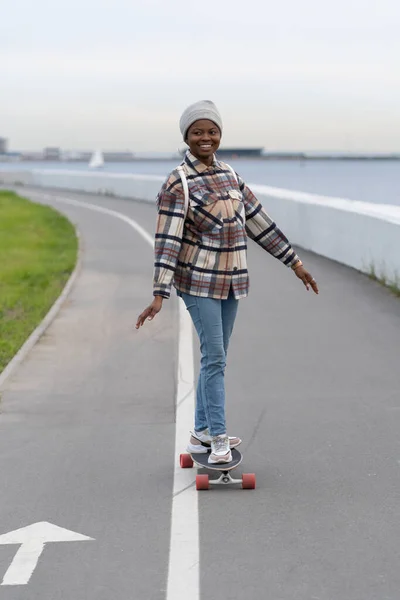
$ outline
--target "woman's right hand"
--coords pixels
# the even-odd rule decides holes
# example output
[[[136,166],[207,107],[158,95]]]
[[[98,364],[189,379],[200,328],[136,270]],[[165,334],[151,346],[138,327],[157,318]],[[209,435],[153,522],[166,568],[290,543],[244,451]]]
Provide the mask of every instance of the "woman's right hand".
[[[162,308],[163,296],[155,296],[153,301],[139,316],[136,325],[136,329],[139,329],[144,323],[147,320],[145,319],[152,320]]]

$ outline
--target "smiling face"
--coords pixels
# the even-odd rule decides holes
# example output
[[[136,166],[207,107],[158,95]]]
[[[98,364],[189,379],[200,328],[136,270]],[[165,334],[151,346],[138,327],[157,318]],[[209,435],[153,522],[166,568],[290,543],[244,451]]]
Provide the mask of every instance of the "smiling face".
[[[221,139],[221,132],[216,124],[209,120],[203,119],[193,123],[188,130],[185,141],[189,146],[191,153],[199,160],[208,166],[212,165],[213,155],[219,147]]]

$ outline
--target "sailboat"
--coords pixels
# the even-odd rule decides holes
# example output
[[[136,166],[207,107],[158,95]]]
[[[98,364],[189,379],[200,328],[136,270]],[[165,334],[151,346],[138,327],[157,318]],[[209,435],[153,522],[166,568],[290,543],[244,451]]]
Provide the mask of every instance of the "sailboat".
[[[89,168],[94,169],[99,169],[103,167],[104,167],[104,160],[103,153],[98,150],[93,153],[89,163]]]

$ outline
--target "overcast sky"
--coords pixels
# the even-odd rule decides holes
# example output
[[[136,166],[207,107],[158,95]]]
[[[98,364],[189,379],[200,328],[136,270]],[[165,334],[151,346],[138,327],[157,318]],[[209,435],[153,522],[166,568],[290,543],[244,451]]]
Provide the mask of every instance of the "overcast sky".
[[[180,114],[188,104],[200,99],[212,99],[219,107],[224,123],[223,145],[258,145],[270,150],[400,151],[400,4],[399,0],[234,0],[222,0],[202,3],[178,0],[0,0],[0,136],[9,137],[11,149],[39,149],[50,144],[67,149],[129,149],[133,151],[173,151],[182,146],[178,124]]]

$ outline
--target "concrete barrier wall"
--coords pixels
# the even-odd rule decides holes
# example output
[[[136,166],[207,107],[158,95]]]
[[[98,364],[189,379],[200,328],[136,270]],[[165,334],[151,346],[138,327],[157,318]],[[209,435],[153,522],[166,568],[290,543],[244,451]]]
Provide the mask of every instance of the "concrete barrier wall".
[[[149,201],[154,201],[158,191],[166,177],[154,175],[135,175],[129,174],[79,171],[35,169],[30,171],[4,172],[0,171],[0,181],[6,184],[15,182],[24,185],[31,185],[50,188],[62,189],[138,199]]]
[[[294,244],[367,273],[373,269],[377,276],[384,276],[389,282],[397,282],[400,275],[400,207],[391,205],[373,204],[281,189],[250,183],[249,185],[274,219]],[[47,169],[10,172],[0,172],[0,182],[4,185],[23,185],[79,191],[138,199],[153,202],[165,178],[164,176],[58,170]]]

